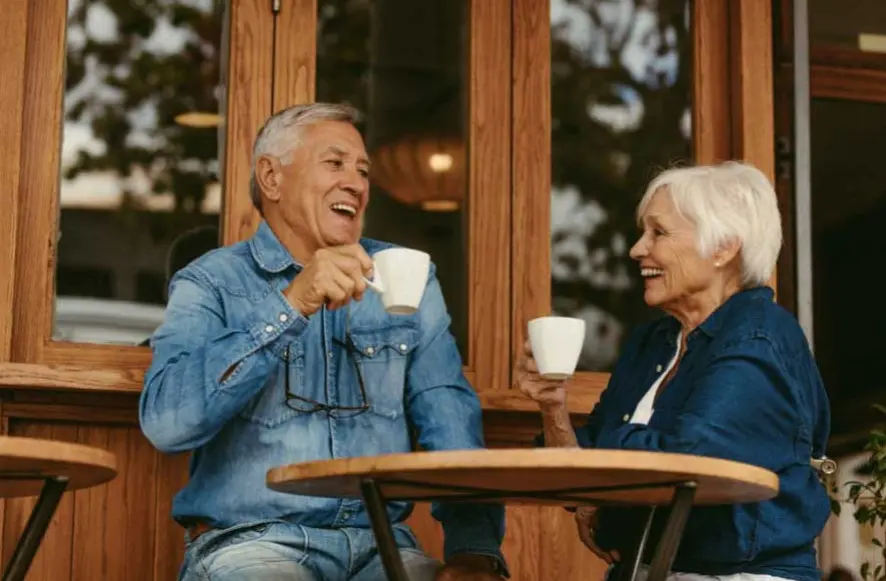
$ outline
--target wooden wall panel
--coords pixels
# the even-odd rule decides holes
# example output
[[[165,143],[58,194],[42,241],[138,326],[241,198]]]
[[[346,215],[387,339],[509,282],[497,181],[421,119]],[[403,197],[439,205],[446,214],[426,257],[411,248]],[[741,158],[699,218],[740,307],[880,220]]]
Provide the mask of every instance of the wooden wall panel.
[[[156,496],[154,516],[154,579],[176,579],[184,557],[184,529],[173,520],[171,514],[173,497],[188,482],[188,454],[178,454],[173,456],[160,456],[157,464],[155,492]]]
[[[136,427],[82,426],[78,437],[81,443],[107,449],[116,455],[119,474],[115,479],[103,486],[77,491],[73,549],[73,581],[90,581],[96,579],[125,579],[151,581],[153,577],[156,489],[156,467],[158,455]]]

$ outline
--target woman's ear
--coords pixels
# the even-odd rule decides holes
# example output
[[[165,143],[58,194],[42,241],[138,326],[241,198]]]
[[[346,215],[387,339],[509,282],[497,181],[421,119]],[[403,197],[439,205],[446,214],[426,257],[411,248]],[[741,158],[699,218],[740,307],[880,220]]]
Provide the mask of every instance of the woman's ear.
[[[740,242],[736,239],[732,239],[722,244],[721,244],[715,252],[713,257],[715,266],[720,267],[728,264],[738,257],[741,247]]]
[[[282,182],[282,167],[278,159],[267,155],[262,155],[256,160],[255,174],[255,178],[263,196],[271,201],[276,202],[280,200],[280,192],[279,187]]]

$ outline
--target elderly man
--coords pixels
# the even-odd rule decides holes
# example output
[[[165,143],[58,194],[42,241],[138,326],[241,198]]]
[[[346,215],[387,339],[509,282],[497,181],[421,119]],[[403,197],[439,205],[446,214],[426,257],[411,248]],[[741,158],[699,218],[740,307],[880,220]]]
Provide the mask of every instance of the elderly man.
[[[251,240],[208,252],[173,277],[165,320],[152,339],[153,357],[140,402],[140,425],[151,442],[163,452],[192,452],[189,483],[175,497],[172,516],[187,529],[187,548],[180,579],[315,581],[372,581],[386,578],[363,504],[357,500],[312,498],[272,492],[264,484],[268,468],[299,461],[404,452],[411,450],[411,433],[425,450],[482,448],[481,413],[475,393],[462,374],[460,357],[449,329],[449,318],[433,267],[419,311],[413,315],[387,315],[374,291],[366,292],[365,276],[371,274],[371,255],[392,245],[360,237],[369,196],[369,160],[356,124],[356,112],[347,106],[319,103],[286,109],[272,116],[261,130],[254,147],[251,197],[264,219]],[[495,580],[506,574],[500,548],[504,530],[503,507],[435,504],[433,514],[444,525],[446,565],[425,555],[404,520],[412,509],[408,503],[389,503],[388,510],[408,576],[414,580]]]

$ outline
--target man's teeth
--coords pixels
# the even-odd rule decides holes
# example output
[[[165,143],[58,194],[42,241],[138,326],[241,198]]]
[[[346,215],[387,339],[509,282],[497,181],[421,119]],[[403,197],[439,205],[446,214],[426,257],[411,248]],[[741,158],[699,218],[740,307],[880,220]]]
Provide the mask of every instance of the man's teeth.
[[[355,207],[345,204],[334,204],[330,207],[336,211],[342,211],[347,213],[352,216],[356,215],[357,211]]]
[[[656,268],[641,268],[641,277],[650,277],[659,276],[664,274],[664,270]]]

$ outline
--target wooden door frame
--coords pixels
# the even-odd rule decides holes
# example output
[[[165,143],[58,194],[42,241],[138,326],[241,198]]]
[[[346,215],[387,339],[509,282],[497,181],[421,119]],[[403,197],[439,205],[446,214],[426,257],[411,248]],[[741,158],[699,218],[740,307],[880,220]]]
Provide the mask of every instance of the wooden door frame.
[[[774,136],[772,60],[772,9],[770,0],[694,0],[693,5],[693,157],[697,163],[712,163],[732,158],[754,163],[772,180],[774,172]],[[550,202],[551,181],[550,116],[550,2],[535,0],[514,0],[513,125],[514,189],[513,240],[513,299],[514,309],[511,351],[512,366],[522,349],[527,322],[535,317],[549,314],[551,309]],[[608,382],[610,373],[580,372],[569,384],[569,410],[574,413],[585,413],[591,410]],[[513,389],[505,402],[510,409],[535,411],[538,406]]]

